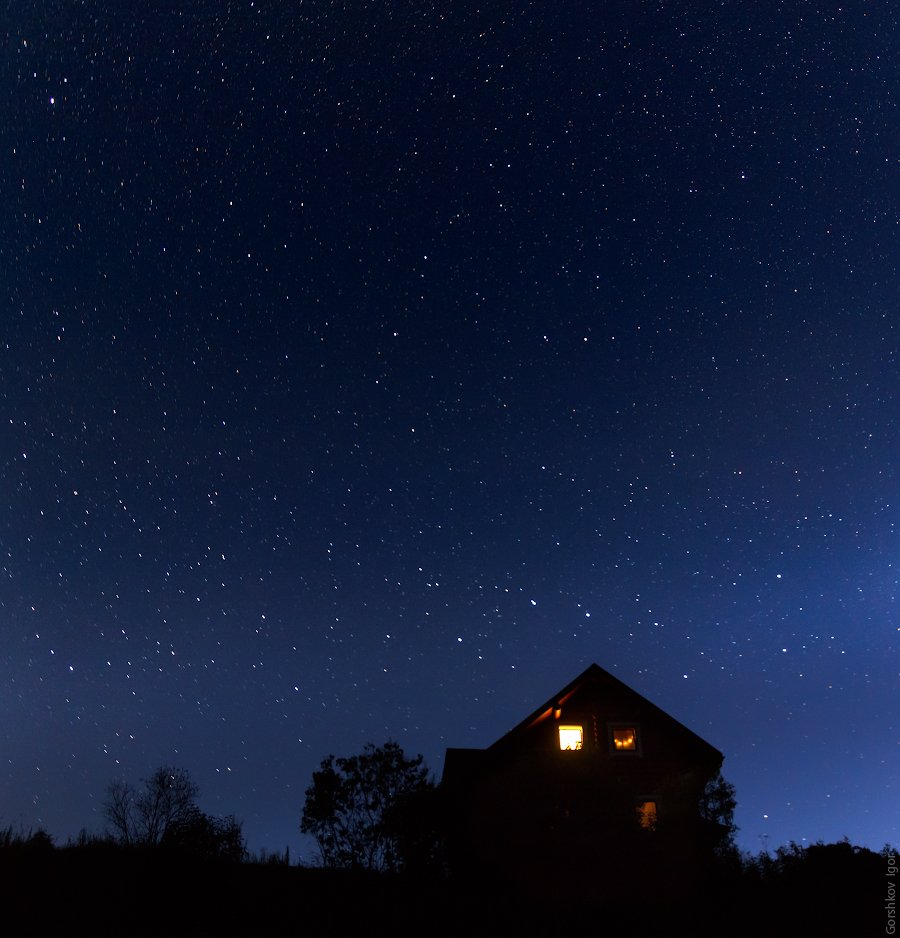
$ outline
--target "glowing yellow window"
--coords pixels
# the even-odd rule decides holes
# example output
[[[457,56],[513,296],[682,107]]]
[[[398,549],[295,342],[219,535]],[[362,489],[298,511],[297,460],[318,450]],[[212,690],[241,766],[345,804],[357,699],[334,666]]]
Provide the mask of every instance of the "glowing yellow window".
[[[612,734],[614,747],[615,751],[635,751],[636,747],[636,733],[633,727],[613,728]]]
[[[582,726],[559,726],[559,744],[561,750],[581,750],[583,747],[583,730]]]
[[[640,827],[646,830],[655,830],[657,823],[657,806],[655,801],[649,800],[640,803],[637,808],[638,818]]]

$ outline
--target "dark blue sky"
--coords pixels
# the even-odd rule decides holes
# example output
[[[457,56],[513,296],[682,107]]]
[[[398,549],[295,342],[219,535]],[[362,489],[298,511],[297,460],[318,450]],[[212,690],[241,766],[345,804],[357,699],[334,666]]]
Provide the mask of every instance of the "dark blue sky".
[[[0,69],[2,344],[0,348],[0,669],[0,825],[46,828],[58,839],[103,828],[103,791],[119,775],[135,782],[165,763],[187,768],[201,788],[203,809],[242,818],[251,849],[308,851],[298,832],[304,791],[321,759],[393,738],[440,774],[445,746],[487,746],[594,660],[724,751],[745,849],[843,837],[874,848],[898,840],[898,540],[897,22],[890,5],[732,2],[565,4],[230,2],[107,4],[85,2],[8,4]]]

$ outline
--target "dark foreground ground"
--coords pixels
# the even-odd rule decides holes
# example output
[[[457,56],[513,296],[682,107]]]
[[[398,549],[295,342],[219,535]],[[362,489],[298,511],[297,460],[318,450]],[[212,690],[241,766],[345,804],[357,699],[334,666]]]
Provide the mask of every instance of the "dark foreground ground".
[[[336,872],[280,865],[228,865],[200,864],[159,852],[146,855],[84,850],[53,850],[42,854],[8,853],[0,858],[1,929],[8,935],[51,935],[71,932],[91,936],[155,936],[286,935],[311,936],[459,936],[465,938],[512,936],[666,936],[804,936],[852,938],[889,934],[885,899],[887,860],[877,853],[836,855],[763,877],[744,873],[709,884],[698,896],[663,902],[654,898],[654,884],[665,871],[648,871],[647,889],[629,897],[598,902],[581,901],[578,897],[519,896],[487,883],[464,888],[452,883]]]

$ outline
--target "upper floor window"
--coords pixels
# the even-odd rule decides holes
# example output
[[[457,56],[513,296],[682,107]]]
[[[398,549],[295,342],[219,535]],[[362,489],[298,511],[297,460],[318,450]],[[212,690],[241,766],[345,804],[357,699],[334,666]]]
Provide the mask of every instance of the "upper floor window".
[[[560,750],[581,750],[583,747],[583,726],[559,726],[559,744]]]
[[[611,727],[611,732],[612,750],[615,752],[638,752],[638,745],[637,728],[633,726],[620,725]]]

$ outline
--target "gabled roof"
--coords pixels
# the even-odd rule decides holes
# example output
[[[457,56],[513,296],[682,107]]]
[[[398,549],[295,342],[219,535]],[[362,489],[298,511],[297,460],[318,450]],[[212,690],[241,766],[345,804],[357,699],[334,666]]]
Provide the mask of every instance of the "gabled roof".
[[[593,685],[603,687],[612,691],[618,696],[625,699],[629,698],[647,714],[652,714],[669,725],[712,759],[723,760],[723,754],[677,720],[604,669],[594,663],[509,731],[488,747],[488,751],[497,751],[516,741],[535,725],[551,717],[555,709],[560,708],[575,695]]]
[[[562,710],[571,699],[595,689],[616,699],[617,704],[640,712],[642,719],[665,727],[667,735],[677,737],[693,758],[715,771],[725,758],[722,753],[680,722],[614,676],[596,664],[591,664],[588,668],[529,714],[518,724],[485,749],[447,748],[441,784],[463,785],[499,761],[503,761],[508,753],[520,744],[528,746],[527,738],[531,730],[539,724],[554,717],[554,711]]]

